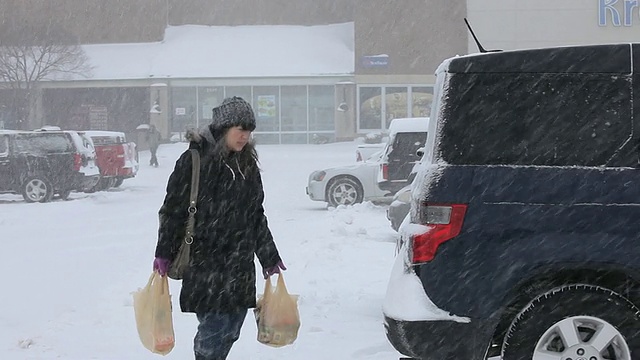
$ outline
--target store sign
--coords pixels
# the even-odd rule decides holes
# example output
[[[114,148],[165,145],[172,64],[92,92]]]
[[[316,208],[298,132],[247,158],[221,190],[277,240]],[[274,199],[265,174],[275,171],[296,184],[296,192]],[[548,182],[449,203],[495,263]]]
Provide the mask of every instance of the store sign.
[[[640,21],[640,0],[598,0],[598,8],[599,26],[606,26],[610,24],[617,27],[624,25],[625,26],[633,26],[634,19]]]
[[[363,67],[371,68],[374,67],[387,67],[389,63],[389,56],[385,54],[380,55],[364,56],[362,58],[362,63]]]
[[[89,106],[89,114],[90,128],[93,130],[109,130],[108,125],[108,112],[107,107],[103,106]]]

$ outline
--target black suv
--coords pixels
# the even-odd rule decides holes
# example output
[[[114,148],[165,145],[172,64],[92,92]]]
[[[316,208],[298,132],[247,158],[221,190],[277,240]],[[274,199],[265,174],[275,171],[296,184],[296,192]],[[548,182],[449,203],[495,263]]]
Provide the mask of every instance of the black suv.
[[[640,359],[640,181],[639,158],[640,130],[640,43],[565,47],[477,54],[449,59],[438,67],[433,108],[425,152],[412,188],[411,223],[400,228],[403,235],[383,307],[387,337],[399,352],[418,359],[459,359],[470,360],[501,356],[505,360],[540,359]]]
[[[65,200],[73,190],[83,190],[95,184],[99,178],[97,171],[92,175],[83,170],[96,166],[88,163],[93,161],[79,147],[82,143],[73,138],[79,136],[75,132],[52,132],[48,131],[36,132],[0,130],[0,193],[13,193],[22,194],[26,202],[48,202],[56,193]]]

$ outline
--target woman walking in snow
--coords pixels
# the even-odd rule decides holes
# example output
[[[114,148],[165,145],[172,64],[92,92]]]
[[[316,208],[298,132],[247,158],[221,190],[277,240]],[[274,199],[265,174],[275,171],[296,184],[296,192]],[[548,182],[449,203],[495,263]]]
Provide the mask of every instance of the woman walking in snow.
[[[264,278],[286,269],[279,254],[268,226],[262,203],[264,196],[256,150],[249,137],[256,126],[255,116],[249,103],[238,97],[224,99],[223,104],[213,110],[212,123],[202,131],[189,133],[190,149],[197,149],[201,158],[200,180],[194,236],[189,267],[185,272],[180,297],[181,311],[195,313],[199,322],[198,330],[194,340],[195,360],[217,360],[226,358],[233,344],[237,340],[248,309],[256,306],[256,298],[254,253],[262,266]],[[175,168],[168,181],[166,197],[159,211],[159,232],[153,269],[166,276],[170,263],[174,258],[184,237],[191,182],[191,151],[185,151],[176,162]]]

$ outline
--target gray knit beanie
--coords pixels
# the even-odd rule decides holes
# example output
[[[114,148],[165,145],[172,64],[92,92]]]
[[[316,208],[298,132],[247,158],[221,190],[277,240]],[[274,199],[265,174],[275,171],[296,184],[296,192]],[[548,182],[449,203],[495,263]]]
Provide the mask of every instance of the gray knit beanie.
[[[250,104],[240,97],[234,97],[224,99],[220,106],[213,108],[212,113],[212,122],[210,126],[212,132],[222,130],[236,126],[241,126],[243,130],[255,131],[256,125],[256,121],[254,113]]]

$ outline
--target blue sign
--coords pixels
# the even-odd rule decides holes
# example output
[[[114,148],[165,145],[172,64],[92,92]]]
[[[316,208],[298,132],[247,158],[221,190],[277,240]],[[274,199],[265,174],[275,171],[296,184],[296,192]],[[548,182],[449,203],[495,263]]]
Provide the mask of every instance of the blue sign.
[[[389,63],[389,56],[385,54],[381,54],[383,55],[363,56],[362,59],[362,66],[365,67],[369,68],[376,67],[387,67]]]
[[[607,26],[607,20],[610,19],[612,24],[617,27],[624,25],[628,27],[633,25],[634,8],[637,15],[640,5],[638,0],[598,0],[599,2],[598,12],[599,22],[599,26]],[[616,6],[620,2],[621,6]]]

